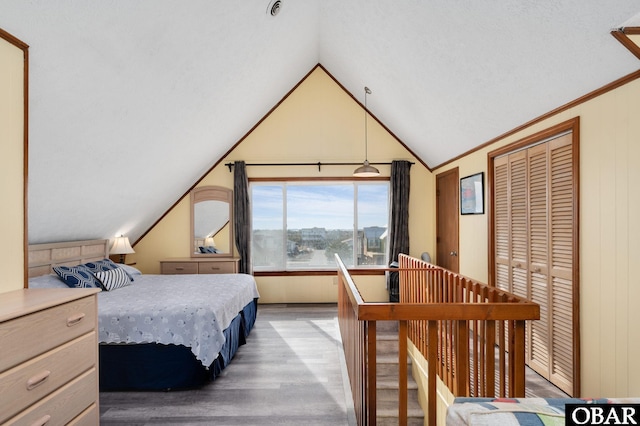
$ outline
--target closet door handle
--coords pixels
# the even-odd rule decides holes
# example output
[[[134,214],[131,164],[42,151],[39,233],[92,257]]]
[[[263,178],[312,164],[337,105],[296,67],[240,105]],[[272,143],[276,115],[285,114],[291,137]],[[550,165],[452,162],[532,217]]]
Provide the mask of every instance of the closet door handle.
[[[457,251],[451,251],[450,254],[450,256],[458,256],[458,255]]]

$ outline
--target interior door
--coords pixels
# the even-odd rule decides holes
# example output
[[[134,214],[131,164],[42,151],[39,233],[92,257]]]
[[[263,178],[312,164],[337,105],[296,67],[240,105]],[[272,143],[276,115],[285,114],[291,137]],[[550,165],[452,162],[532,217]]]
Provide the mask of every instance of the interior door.
[[[458,255],[459,243],[459,175],[458,168],[453,169],[442,173],[436,176],[436,221],[437,233],[436,264],[444,268],[459,273],[459,259]]]

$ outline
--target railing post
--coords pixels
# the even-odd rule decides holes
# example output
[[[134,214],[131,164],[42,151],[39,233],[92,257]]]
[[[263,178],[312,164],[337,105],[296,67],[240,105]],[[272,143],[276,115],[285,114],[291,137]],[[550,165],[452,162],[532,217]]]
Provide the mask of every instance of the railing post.
[[[428,335],[427,339],[428,355],[428,369],[427,392],[428,397],[427,410],[428,426],[436,426],[437,413],[436,394],[436,369],[438,360],[437,359],[437,320],[428,320]]]
[[[366,345],[367,349],[367,381],[366,388],[367,400],[368,422],[369,425],[375,425],[377,421],[377,394],[376,371],[377,360],[376,347],[376,321],[367,321],[367,341]]]
[[[514,343],[515,349],[511,355],[509,364],[510,368],[510,372],[513,378],[512,382],[513,387],[510,393],[512,397],[525,397],[525,391],[525,324],[525,320],[516,320],[514,323]]]
[[[457,337],[456,360],[455,364],[456,368],[456,387],[455,391],[457,396],[469,396],[469,336],[468,321],[458,320],[457,323]]]
[[[399,321],[399,331],[398,335],[399,343],[399,398],[399,403],[398,407],[399,413],[399,425],[406,425],[408,417],[408,392],[407,388],[408,384],[407,375],[408,377],[407,354],[407,321]]]

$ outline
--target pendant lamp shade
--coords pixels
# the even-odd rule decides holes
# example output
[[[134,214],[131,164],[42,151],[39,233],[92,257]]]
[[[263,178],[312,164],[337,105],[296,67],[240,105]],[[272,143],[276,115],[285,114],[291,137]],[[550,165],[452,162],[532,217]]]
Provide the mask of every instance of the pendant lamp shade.
[[[379,176],[380,174],[379,170],[375,167],[371,166],[367,160],[365,160],[362,166],[359,167],[354,171],[353,176],[360,177],[370,177]]]
[[[365,86],[364,89],[365,94],[364,97],[364,111],[365,117],[364,122],[365,126],[364,130],[365,140],[365,159],[362,166],[358,167],[353,174],[354,177],[370,177],[379,176],[380,174],[378,169],[370,165],[368,160],[368,156],[367,119],[368,114],[367,105],[367,94],[371,94],[371,90]]]

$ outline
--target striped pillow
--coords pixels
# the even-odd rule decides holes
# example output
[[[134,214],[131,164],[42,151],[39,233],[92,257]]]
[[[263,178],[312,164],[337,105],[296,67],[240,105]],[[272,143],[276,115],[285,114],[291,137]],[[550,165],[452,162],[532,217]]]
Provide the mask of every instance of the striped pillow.
[[[97,272],[94,274],[102,286],[103,290],[109,291],[123,287],[131,284],[130,278],[124,270],[119,268],[109,270]]]

